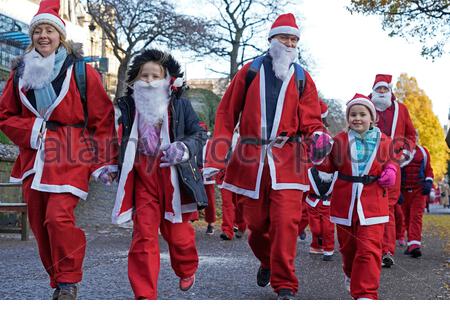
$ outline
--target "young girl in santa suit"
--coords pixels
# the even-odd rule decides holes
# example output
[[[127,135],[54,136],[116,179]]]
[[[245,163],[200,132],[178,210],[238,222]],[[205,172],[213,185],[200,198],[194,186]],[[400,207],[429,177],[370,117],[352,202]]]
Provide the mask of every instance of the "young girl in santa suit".
[[[113,106],[104,89],[99,74],[90,66],[81,64],[82,58],[72,45],[66,41],[66,30],[64,21],[58,15],[60,5],[59,0],[45,0],[40,3],[39,10],[30,23],[29,32],[32,44],[18,60],[7,83],[0,101],[0,128],[19,148],[19,154],[12,171],[10,181],[21,182],[24,198],[28,206],[28,216],[31,228],[35,237],[42,263],[50,278],[50,285],[54,290],[52,298],[56,300],[77,299],[78,284],[82,279],[82,267],[86,246],[86,238],[83,230],[76,226],[74,211],[80,199],[87,199],[89,178],[93,177],[110,184],[117,173],[117,150],[115,143],[114,112]],[[76,81],[79,66],[83,67],[86,83],[84,96]],[[82,101],[82,95],[86,100],[84,105]]]
[[[357,93],[347,104],[346,116],[349,127],[348,131],[339,133],[334,139],[334,143],[331,155],[317,168],[327,172],[333,172],[338,171],[338,177],[334,185],[331,201],[331,221],[337,224],[337,231],[343,262],[343,268],[346,288],[354,299],[377,299],[381,268],[381,256],[384,225],[389,220],[388,196],[385,189],[395,184],[396,168],[389,156],[390,139],[374,126],[376,115],[375,107],[368,97]]]
[[[196,156],[206,142],[206,132],[199,124],[199,120],[189,101],[181,97],[183,82],[179,64],[170,54],[154,49],[144,51],[135,57],[128,71],[128,90],[126,95],[118,99],[118,106],[122,113],[120,122],[122,127],[119,185],[112,217],[114,223],[121,223],[133,219],[133,235],[128,257],[128,275],[136,299],[157,299],[157,284],[160,266],[160,257],[158,235],[158,227],[164,239],[168,242],[172,268],[180,279],[179,285],[181,290],[186,291],[193,286],[198,265],[198,257],[195,241],[195,232],[189,221],[198,217],[196,210],[207,205],[207,199],[201,175],[197,166]]]

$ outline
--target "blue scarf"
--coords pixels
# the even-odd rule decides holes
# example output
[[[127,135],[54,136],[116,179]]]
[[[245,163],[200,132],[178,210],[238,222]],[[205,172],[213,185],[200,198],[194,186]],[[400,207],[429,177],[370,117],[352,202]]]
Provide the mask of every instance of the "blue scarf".
[[[36,102],[36,108],[39,114],[43,117],[48,109],[54,102],[58,98],[55,92],[51,82],[57,77],[66,58],[67,57],[67,53],[66,49],[61,45],[57,50],[55,54],[55,61],[51,78],[50,82],[44,87],[40,89],[34,89],[34,91]]]
[[[378,140],[381,135],[380,130],[376,127],[374,127],[361,134],[360,134],[355,131],[351,129],[350,130],[355,137],[357,162],[358,166],[358,175],[362,175],[375,149]]]

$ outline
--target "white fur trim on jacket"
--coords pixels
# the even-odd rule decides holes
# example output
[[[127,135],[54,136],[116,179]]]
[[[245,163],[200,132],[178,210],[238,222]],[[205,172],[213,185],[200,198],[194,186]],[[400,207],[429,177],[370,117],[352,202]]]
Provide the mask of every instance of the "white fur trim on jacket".
[[[39,134],[40,134],[43,127],[44,119],[39,117],[35,119],[32,129],[32,131],[30,139],[30,147],[35,150],[37,150],[41,141]]]

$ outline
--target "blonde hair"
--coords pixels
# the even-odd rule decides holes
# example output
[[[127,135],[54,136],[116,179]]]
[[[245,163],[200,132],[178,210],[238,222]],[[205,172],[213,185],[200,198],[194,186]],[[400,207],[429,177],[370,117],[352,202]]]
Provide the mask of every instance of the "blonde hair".
[[[57,30],[60,36],[60,45],[62,45],[66,50],[68,55],[73,53],[73,51],[67,40],[65,39],[64,35],[59,32],[57,28],[55,28],[56,32]],[[35,49],[35,47],[32,41],[31,42],[29,46],[25,49],[25,53],[27,53]],[[31,36],[31,40],[33,39],[32,38]]]

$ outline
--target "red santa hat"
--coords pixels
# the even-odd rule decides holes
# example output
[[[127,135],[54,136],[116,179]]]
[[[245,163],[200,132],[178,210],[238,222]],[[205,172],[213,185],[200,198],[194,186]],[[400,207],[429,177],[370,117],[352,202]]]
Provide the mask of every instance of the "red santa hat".
[[[326,103],[321,99],[319,97],[319,101],[321,109],[321,118],[323,119],[327,117],[328,113],[328,107]]]
[[[61,35],[66,39],[66,30],[65,23],[59,15],[60,4],[60,0],[44,0],[40,2],[39,10],[32,19],[30,23],[29,32],[30,38],[33,33],[35,28],[40,24],[47,24],[51,25],[56,28]]]
[[[383,86],[391,90],[392,86],[391,84],[392,80],[392,75],[384,74],[377,74],[375,78],[374,84],[372,89],[375,90],[379,87]]]
[[[354,97],[349,101],[347,102],[346,107],[347,105],[346,112],[346,118],[348,122],[348,120],[350,111],[352,106],[357,105],[362,105],[366,107],[369,111],[371,116],[372,121],[375,121],[376,117],[376,110],[374,105],[371,100],[367,96],[357,93],[356,93]]]
[[[297,36],[299,39],[300,37],[300,32],[299,28],[296,23],[295,16],[291,13],[286,13],[288,14],[283,14],[278,17],[273,23],[269,33],[269,39],[276,35],[281,34],[285,34]]]

